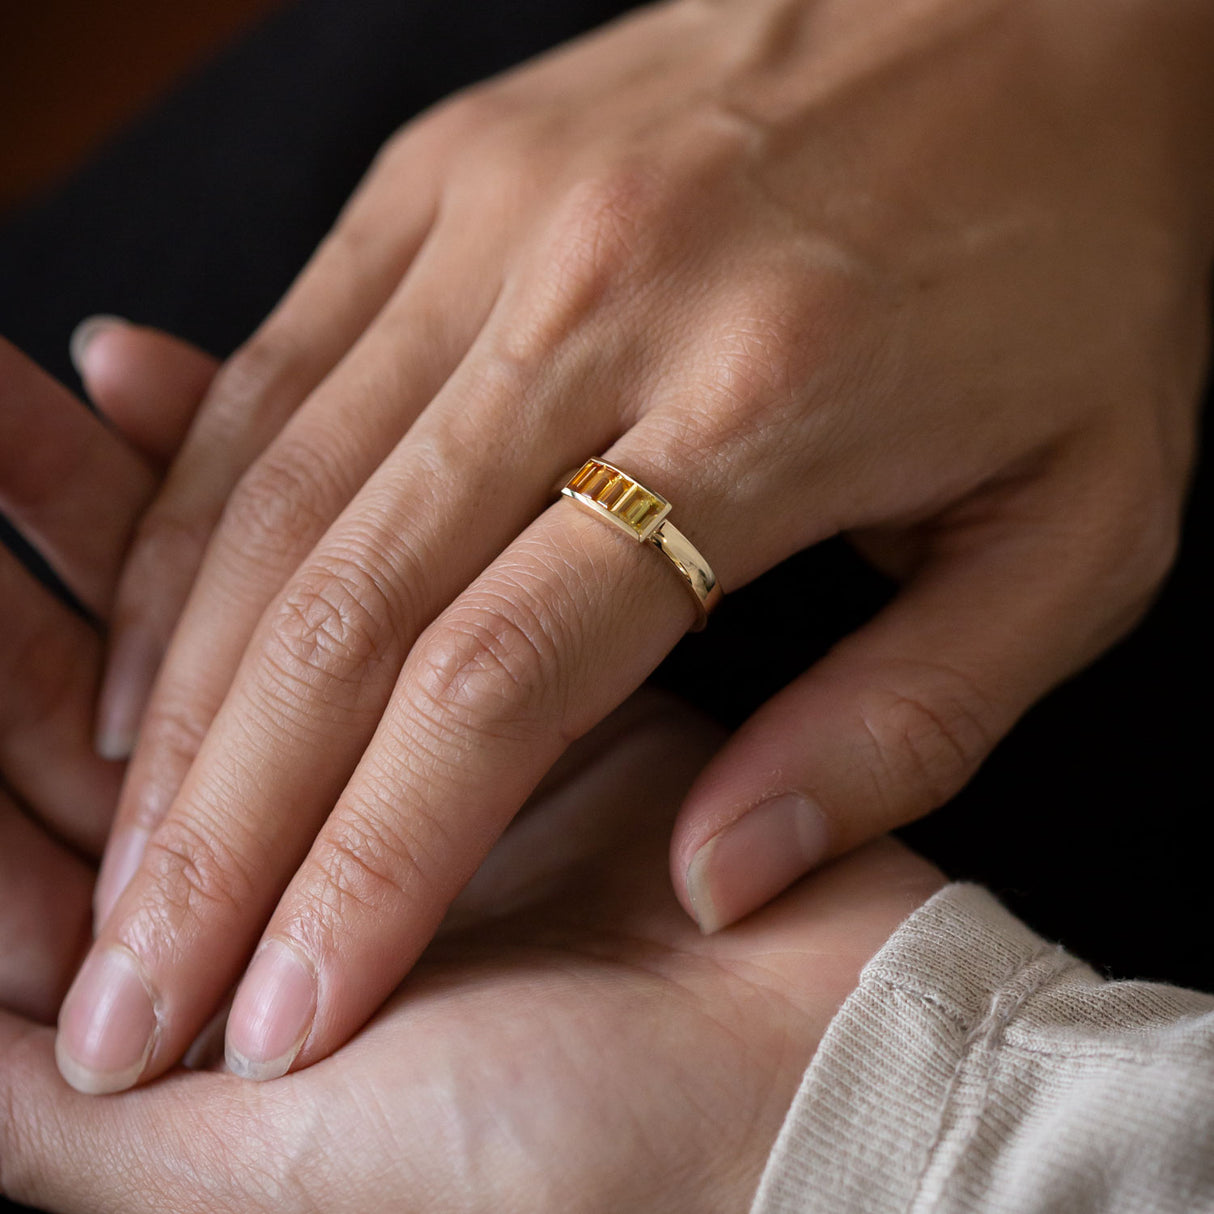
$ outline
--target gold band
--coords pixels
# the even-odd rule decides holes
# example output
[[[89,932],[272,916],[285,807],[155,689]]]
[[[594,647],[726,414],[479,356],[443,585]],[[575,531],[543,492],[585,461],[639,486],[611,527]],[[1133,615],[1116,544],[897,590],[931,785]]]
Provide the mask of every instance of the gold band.
[[[693,595],[698,611],[698,619],[692,630],[699,631],[706,625],[709,614],[721,599],[722,591],[710,566],[696,548],[667,518],[672,508],[666,499],[644,487],[621,470],[596,458],[589,460],[562,485],[561,493],[641,542],[651,544],[667,558],[680,574]]]

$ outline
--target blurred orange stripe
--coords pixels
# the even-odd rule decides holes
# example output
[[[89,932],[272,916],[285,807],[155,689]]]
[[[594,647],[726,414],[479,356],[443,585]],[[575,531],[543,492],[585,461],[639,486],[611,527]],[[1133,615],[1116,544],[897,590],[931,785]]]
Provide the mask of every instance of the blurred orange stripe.
[[[162,95],[183,72],[196,65],[281,0],[31,0],[0,0],[0,210],[53,183],[114,130]]]

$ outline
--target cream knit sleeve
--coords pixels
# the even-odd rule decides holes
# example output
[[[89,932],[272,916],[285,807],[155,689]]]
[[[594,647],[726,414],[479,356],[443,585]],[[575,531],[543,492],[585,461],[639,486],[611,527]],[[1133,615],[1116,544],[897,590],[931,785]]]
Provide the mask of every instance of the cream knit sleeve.
[[[1043,941],[980,888],[953,884],[905,921],[864,971],[857,989],[840,1011],[808,1070],[766,1168],[751,1214],[1011,1214],[1187,1214],[1214,1210],[1214,996],[1143,982],[1109,982],[1062,950]]]

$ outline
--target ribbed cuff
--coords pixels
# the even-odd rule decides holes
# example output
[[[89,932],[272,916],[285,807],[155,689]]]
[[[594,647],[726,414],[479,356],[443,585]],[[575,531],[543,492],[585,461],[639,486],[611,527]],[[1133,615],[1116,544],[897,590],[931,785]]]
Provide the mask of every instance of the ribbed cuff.
[[[982,1080],[963,1065],[968,1055],[1000,1032],[1022,1001],[1061,970],[1077,964],[1067,954],[1041,940],[980,887],[954,884],[945,888],[905,921],[863,971],[858,987],[834,1019],[806,1074],[764,1172],[750,1214],[903,1214],[929,1191],[944,1183],[956,1162],[948,1157],[957,1138],[949,1116],[974,1104],[964,1087]]]

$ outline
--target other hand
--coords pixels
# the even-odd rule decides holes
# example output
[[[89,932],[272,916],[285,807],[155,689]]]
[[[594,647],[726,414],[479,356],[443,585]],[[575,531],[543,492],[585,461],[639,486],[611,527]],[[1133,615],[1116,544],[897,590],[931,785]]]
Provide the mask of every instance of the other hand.
[[[126,545],[214,372],[214,363],[204,355],[153,331],[129,326],[110,353],[121,356],[88,385],[110,427],[9,344],[0,339],[0,509],[42,555],[83,609],[75,611],[31,575],[8,549],[0,546],[0,601],[5,626],[0,631],[0,1005],[40,1022],[51,1023],[90,938],[93,862],[99,857],[117,800],[122,767],[98,758],[92,746],[93,711],[103,655],[102,635]]]

